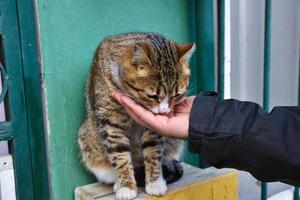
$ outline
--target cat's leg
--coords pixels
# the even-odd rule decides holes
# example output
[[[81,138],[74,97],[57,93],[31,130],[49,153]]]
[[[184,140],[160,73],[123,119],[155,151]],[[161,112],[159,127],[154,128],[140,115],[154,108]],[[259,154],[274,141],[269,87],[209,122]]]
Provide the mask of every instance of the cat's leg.
[[[113,167],[116,169],[118,178],[114,186],[114,191],[115,189],[117,199],[127,200],[135,198],[137,195],[137,188],[135,179],[134,174],[134,169],[131,157],[130,146],[130,142],[128,138],[124,134],[123,130],[116,127],[109,127],[106,131],[102,133],[103,143],[107,154]]]
[[[78,138],[78,142],[81,152],[82,161],[89,170],[94,173],[98,181],[102,183],[111,184],[115,183],[117,179],[117,175],[116,171],[112,166],[109,161],[105,153],[105,151],[101,142],[101,138],[99,136],[95,122],[89,118],[84,123],[80,128]]]
[[[181,157],[183,146],[183,140],[171,138],[163,137],[164,144],[163,153],[163,161],[162,159],[163,167],[163,171],[164,177],[168,184],[176,181],[182,177],[183,173],[183,168],[181,164]]]
[[[168,184],[176,181],[182,177],[183,173],[183,168],[181,164],[181,155],[183,147],[183,140],[171,138],[163,137],[164,144],[163,153],[163,161],[162,159],[163,167],[163,171],[164,177]]]
[[[148,194],[159,196],[164,195],[167,191],[166,181],[164,180],[162,172],[162,166],[161,162],[162,158],[162,137],[158,134],[148,130],[143,133],[142,141],[142,145],[144,160],[146,178],[145,180],[146,184],[145,189]]]

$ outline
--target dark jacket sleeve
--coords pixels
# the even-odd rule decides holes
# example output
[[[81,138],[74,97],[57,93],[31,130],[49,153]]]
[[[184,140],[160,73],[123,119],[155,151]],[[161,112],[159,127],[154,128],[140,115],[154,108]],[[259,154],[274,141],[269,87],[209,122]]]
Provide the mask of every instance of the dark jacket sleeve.
[[[197,96],[193,104],[190,116],[189,125],[189,150],[194,153],[200,153],[206,163],[214,166],[218,168],[227,167],[248,171],[259,180],[264,181],[280,181],[291,184],[296,186],[300,186],[300,107],[274,107],[270,113],[266,112],[258,104],[250,102],[244,102],[232,99],[228,100],[219,100],[218,94],[213,92],[204,92]]]

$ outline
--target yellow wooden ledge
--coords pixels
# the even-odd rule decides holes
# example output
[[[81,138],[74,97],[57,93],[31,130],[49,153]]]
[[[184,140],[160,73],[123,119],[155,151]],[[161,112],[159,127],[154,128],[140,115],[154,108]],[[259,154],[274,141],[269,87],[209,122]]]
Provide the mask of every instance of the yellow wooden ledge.
[[[168,185],[168,192],[163,197],[159,197],[151,196],[145,193],[144,192],[144,188],[139,188],[137,200],[206,200],[238,200],[238,183],[237,174],[234,170],[224,169],[219,170],[212,167],[204,169],[200,169],[186,164],[184,164],[184,175],[178,182]],[[115,199],[114,191],[113,193],[111,186],[96,183],[79,187],[75,189],[75,200],[111,200]]]

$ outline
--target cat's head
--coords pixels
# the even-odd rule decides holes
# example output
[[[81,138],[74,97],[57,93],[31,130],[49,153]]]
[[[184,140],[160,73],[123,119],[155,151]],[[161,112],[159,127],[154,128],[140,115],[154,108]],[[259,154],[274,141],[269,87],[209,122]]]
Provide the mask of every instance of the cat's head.
[[[159,38],[159,41],[152,40],[149,42],[135,44],[134,46],[130,47],[126,53],[122,57],[122,61],[120,70],[120,74],[124,91],[145,107],[154,113],[168,113],[182,98],[187,90],[189,83],[190,71],[188,63],[191,56],[195,48],[195,44],[177,44],[164,38]]]

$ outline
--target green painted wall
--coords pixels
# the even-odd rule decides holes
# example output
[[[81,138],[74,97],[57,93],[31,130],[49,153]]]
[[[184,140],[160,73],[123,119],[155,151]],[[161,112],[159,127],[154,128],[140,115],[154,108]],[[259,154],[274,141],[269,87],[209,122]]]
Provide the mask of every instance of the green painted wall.
[[[94,50],[101,40],[106,36],[125,32],[136,31],[151,31],[161,33],[179,42],[190,42],[188,4],[186,0],[130,0],[132,1],[110,0],[38,0],[38,15],[40,26],[41,45],[43,69],[43,76],[45,83],[49,133],[48,138],[48,146],[50,165],[50,175],[53,199],[65,200],[69,200],[73,199],[73,190],[77,186],[89,183],[94,181],[93,177],[88,173],[80,163],[79,151],[76,140],[78,130],[85,116],[84,103],[84,87]]]

